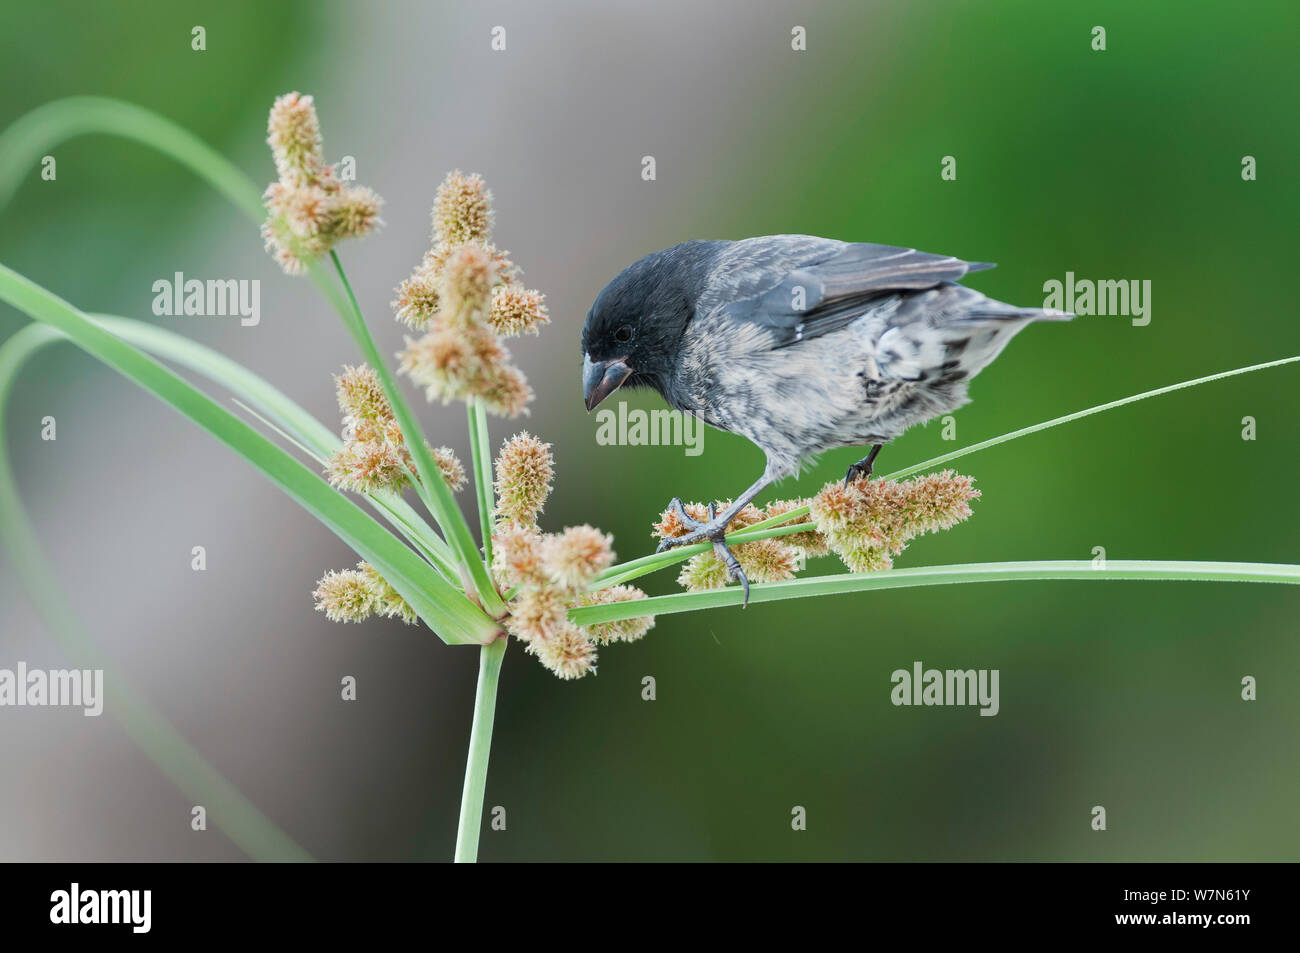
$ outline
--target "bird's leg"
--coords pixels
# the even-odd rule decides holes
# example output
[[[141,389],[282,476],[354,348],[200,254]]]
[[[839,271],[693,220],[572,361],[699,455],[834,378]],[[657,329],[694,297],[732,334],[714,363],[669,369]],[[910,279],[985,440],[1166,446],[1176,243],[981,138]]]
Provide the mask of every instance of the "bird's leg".
[[[874,461],[884,444],[875,444],[866,456],[848,468],[845,478],[845,486],[859,476],[870,477],[873,471]]]
[[[674,498],[668,507],[691,530],[686,535],[662,539],[656,551],[661,552],[680,546],[688,545],[708,540],[713,542],[715,552],[727,567],[729,578],[740,582],[744,593],[744,606],[749,602],[749,582],[738,561],[725,542],[726,528],[739,512],[773,480],[765,474],[741,495],[721,514],[716,514],[716,504],[709,503],[707,523],[695,520],[686,513],[680,498]]]

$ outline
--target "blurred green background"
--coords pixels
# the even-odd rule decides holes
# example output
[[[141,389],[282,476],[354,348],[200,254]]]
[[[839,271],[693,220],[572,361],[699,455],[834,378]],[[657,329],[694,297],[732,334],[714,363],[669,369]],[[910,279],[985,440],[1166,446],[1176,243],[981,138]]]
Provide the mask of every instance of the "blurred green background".
[[[577,329],[599,287],[640,255],[684,239],[797,232],[906,245],[1000,264],[970,282],[998,299],[1036,306],[1050,278],[1151,280],[1152,323],[1100,316],[1026,330],[974,384],[951,444],[935,424],[913,430],[881,453],[880,474],[1028,424],[1175,381],[1300,353],[1290,276],[1295,241],[1299,8],[1293,3],[860,3],[614,5],[269,3],[9,4],[0,13],[3,126],[42,103],[79,92],[127,98],[176,119],[265,181],[264,114],[276,93],[301,88],[320,103],[327,156],[356,155],[359,179],[387,198],[385,232],[341,252],[383,347],[402,344],[386,302],[425,248],[428,204],[448,168],[482,171],[497,194],[498,238],[549,298],[554,326],[512,348],[540,396],[525,426],[554,443],[559,476],[545,526],[590,522],[614,533],[623,558],[650,550],[649,524],[670,497],[727,497],[752,482],[763,462],[749,442],[710,430],[699,458],[670,447],[600,447],[579,399]],[[1289,587],[1102,582],[997,584],[893,591],[663,617],[643,643],[604,650],[597,677],[561,684],[514,645],[506,660],[486,805],[506,807],[508,830],[483,833],[483,860],[1295,860],[1300,849],[1294,812],[1300,791],[1297,593]],[[9,413],[21,485],[75,607],[145,695],[273,820],[320,859],[447,859],[451,853],[477,658],[401,625],[332,626],[310,608],[313,579],[353,560],[343,546],[202,433],[69,347],[35,360]],[[1208,559],[1296,563],[1300,509],[1294,501],[1298,371],[1283,367],[1100,415],[961,460],[984,494],[967,525],[914,543],[898,566],[1029,559]],[[58,182],[32,178],[0,216],[0,260],[81,306],[170,323],[246,362],[333,425],[329,373],[354,356],[346,336],[306,284],[280,276],[250,226],[185,172],[132,143],[90,136],[57,147]],[[219,832],[193,835],[180,797],[110,721],[12,710],[0,716],[0,736],[30,767],[0,798],[0,856],[12,859],[241,859]],[[151,317],[150,283],[173,272],[262,279],[262,326]],[[1002,712],[891,706],[889,673],[919,660],[931,668],[999,668]],[[59,663],[8,569],[0,583],[0,665]],[[774,495],[811,494],[861,454],[835,451]],[[431,438],[466,450],[461,410],[429,407]],[[214,568],[199,580],[187,568],[192,543],[208,544]],[[41,444],[34,420],[58,416],[58,444]],[[340,674],[358,676],[358,702],[338,701]],[[507,26],[507,52],[489,51],[490,28]],[[808,51],[790,51],[791,26],[807,26]],[[1259,678],[1259,700],[1240,701],[1242,676]],[[675,590],[672,571],[646,581],[651,593]],[[656,155],[658,180],[640,181],[641,156]],[[208,50],[190,50],[192,25],[206,25]],[[1092,806],[1107,807],[1108,831],[1090,830]],[[791,831],[792,806],[808,809],[808,831]],[[957,181],[940,180],[941,157],[956,157]],[[643,676],[656,677],[658,700],[641,701]],[[1245,155],[1257,158],[1258,181],[1241,180]],[[1107,50],[1091,49],[1094,25],[1107,28]],[[1242,440],[1242,417],[1257,419],[1258,439]],[[0,336],[25,323],[3,309]]]

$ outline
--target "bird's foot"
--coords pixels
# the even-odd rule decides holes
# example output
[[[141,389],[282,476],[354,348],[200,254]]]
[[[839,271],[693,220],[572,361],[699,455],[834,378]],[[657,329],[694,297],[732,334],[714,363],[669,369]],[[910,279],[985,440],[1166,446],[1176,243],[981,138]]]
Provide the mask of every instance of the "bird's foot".
[[[845,478],[845,487],[859,477],[868,478],[872,475],[874,462],[882,447],[882,444],[876,444],[868,454],[848,468]]]
[[[680,498],[673,498],[668,507],[689,530],[685,535],[662,539],[656,552],[664,552],[673,548],[708,541],[713,543],[714,552],[726,566],[729,580],[740,582],[743,592],[742,607],[747,606],[750,593],[749,581],[738,560],[725,542],[725,534],[728,523],[718,517],[715,503],[708,504],[708,521],[697,520],[687,514]]]
[[[845,487],[859,477],[870,478],[873,472],[873,462],[865,458],[850,466],[847,470],[844,481]]]

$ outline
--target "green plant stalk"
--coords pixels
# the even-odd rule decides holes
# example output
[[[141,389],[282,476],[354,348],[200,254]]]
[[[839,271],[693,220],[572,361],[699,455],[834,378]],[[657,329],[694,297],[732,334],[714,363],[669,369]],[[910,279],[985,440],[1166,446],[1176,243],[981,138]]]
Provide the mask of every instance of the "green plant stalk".
[[[353,501],[343,496],[291,455],[167,368],[97,325],[59,297],[0,264],[0,299],[34,318],[61,331],[78,346],[166,402],[240,454],[377,569],[439,637],[449,643],[488,643],[501,631],[495,622]]]
[[[984,563],[899,569],[874,573],[842,574],[751,586],[749,603],[755,603],[874,590],[980,582],[1048,580],[1104,581],[1113,580],[1153,580],[1300,584],[1300,565],[1226,562],[1107,560],[1103,569],[1086,560]],[[704,591],[678,593],[631,601],[571,609],[568,617],[577,624],[587,625],[649,615],[659,615],[742,604],[743,594],[737,587],[728,587]]]
[[[1247,366],[1150,390],[1039,423],[967,446],[883,476],[882,480],[897,480],[928,470],[972,453],[1122,406],[1191,387],[1257,371],[1300,362],[1300,355]],[[709,548],[711,544],[703,543],[652,554],[611,566],[598,575],[598,588],[623,583],[685,560]],[[809,506],[805,505],[750,525],[742,531],[725,537],[730,545],[799,532],[803,530],[784,525],[809,514]]]
[[[483,609],[495,619],[505,614],[505,607],[492,581],[462,513],[428,448],[415,416],[378,350],[369,332],[352,289],[336,252],[331,251],[330,255],[349,302],[344,322],[368,363],[372,365],[389,400],[418,473],[421,495],[471,578]]]
[[[129,681],[107,661],[59,590],[54,574],[19,497],[9,458],[3,411],[19,371],[29,357],[45,345],[66,339],[55,328],[35,323],[20,330],[0,345],[0,539],[15,571],[51,636],[76,669],[103,669],[106,698],[105,710],[122,725],[130,738],[192,804],[205,806],[213,823],[253,860],[265,862],[309,862],[314,858],[270,820],[174,729],[168,719],[135,690]]]
[[[502,662],[509,640],[502,637],[480,649],[480,662],[470,740],[454,858],[456,862],[476,862],[481,831],[486,782],[494,724],[496,699]]]
[[[480,528],[484,558],[490,575],[492,560],[492,541],[493,513],[495,508],[490,440],[486,411],[480,399],[472,398],[468,403],[468,422],[475,487],[478,504]]]

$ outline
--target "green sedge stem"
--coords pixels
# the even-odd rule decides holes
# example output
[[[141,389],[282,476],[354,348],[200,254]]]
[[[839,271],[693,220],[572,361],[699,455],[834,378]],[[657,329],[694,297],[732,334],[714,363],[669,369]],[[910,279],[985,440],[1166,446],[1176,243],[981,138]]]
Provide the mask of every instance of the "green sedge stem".
[[[479,671],[454,859],[457,863],[477,861],[486,783],[494,724],[497,692],[502,661],[509,640],[503,637],[481,647]]]
[[[1279,583],[1300,584],[1300,565],[1220,562],[1107,560],[1103,569],[1095,567],[1092,561],[1056,561],[965,564],[889,570],[884,572],[824,576],[751,586],[749,603],[755,603],[874,590],[979,582],[1046,580],[1146,580]],[[650,615],[659,615],[743,604],[743,594],[737,586],[702,591],[678,593],[625,602],[570,609],[569,616],[574,623],[585,625]]]
[[[480,399],[472,398],[468,403],[468,424],[475,486],[479,512],[480,528],[484,558],[490,572],[492,560],[492,517],[495,507],[489,434],[486,411]]]

